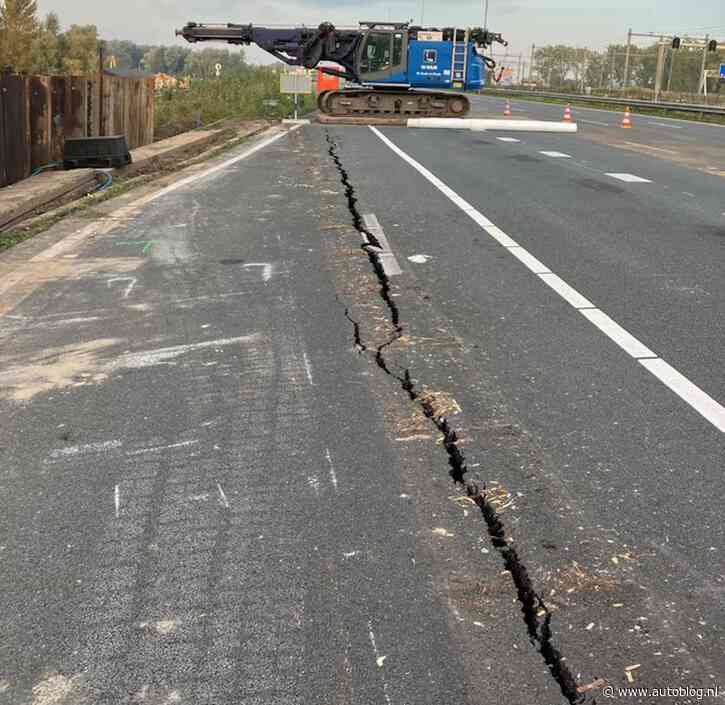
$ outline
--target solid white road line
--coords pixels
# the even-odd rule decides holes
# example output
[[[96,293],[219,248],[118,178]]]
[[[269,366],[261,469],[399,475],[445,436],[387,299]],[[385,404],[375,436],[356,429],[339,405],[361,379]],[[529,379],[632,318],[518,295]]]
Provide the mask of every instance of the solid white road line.
[[[704,417],[711,421],[721,432],[725,433],[725,408],[665,361],[659,358],[641,359],[640,363],[675,393],[686,401]]]
[[[540,151],[539,153],[546,156],[553,158],[571,158],[571,156],[567,154],[561,152],[555,151]]]
[[[649,358],[657,358],[656,354],[647,347],[602,311],[598,309],[585,309],[580,311],[586,318],[603,332],[629,354],[636,359]]]
[[[719,430],[725,433],[725,407],[711,397],[663,360],[603,312],[595,307],[583,296],[512,239],[436,177],[431,172],[401,149],[373,125],[371,130],[396,154],[460,207],[460,203],[467,204],[463,211],[529,269],[561,296],[621,348],[640,363],[669,388]],[[629,174],[607,174],[616,177],[630,177],[635,181],[648,181]]]
[[[54,260],[79,246],[83,242],[94,235],[105,234],[115,227],[120,219],[133,217],[138,208],[182,187],[220,171],[252,155],[303,126],[293,125],[288,129],[263,140],[241,153],[210,168],[192,175],[161,189],[122,206],[108,215],[106,219],[93,222],[81,229],[69,235],[31,258],[31,262]],[[0,293],[15,285],[27,276],[27,272],[18,272],[17,281],[10,282],[10,286],[0,287]]]
[[[522,247],[516,245],[508,248],[510,253],[518,259],[531,271],[535,274],[551,273],[549,269],[535,257]]]
[[[576,309],[593,309],[594,305],[577,291],[563,280],[556,274],[550,272],[548,273],[542,273],[537,276],[541,279]]]
[[[651,180],[627,173],[606,173],[607,176],[629,183],[651,183]]]

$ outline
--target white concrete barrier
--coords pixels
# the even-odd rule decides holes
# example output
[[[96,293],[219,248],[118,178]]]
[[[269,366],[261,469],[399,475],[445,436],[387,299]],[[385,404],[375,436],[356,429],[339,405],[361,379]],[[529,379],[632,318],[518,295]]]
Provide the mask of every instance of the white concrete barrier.
[[[407,120],[407,126],[411,128],[466,129],[474,131],[493,131],[538,132],[575,133],[579,130],[577,124],[573,122],[561,122],[530,120],[514,120],[471,118],[412,118]]]

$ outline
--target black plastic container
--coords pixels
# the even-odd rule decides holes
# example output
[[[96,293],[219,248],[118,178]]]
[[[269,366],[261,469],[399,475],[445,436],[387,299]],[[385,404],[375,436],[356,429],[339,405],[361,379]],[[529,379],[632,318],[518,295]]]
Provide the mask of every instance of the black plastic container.
[[[88,168],[103,168],[122,167],[131,163],[132,159],[124,135],[113,136],[78,138],[66,138],[64,143],[63,158],[63,169]]]

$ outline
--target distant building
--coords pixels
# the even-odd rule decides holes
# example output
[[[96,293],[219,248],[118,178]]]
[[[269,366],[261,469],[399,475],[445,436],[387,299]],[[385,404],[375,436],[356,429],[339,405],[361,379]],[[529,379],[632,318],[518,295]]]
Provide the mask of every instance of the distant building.
[[[178,88],[187,89],[189,86],[189,79],[180,79],[165,73],[158,73],[154,75],[155,89],[157,91],[170,88]]]

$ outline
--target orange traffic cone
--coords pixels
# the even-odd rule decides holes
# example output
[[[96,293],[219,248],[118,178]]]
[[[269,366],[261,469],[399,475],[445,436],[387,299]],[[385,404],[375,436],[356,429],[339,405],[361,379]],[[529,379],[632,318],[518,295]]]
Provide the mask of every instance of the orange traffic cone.
[[[565,108],[563,119],[566,122],[572,122],[572,112],[571,108],[569,104],[567,104]]]
[[[504,117],[510,117],[512,116],[512,112],[511,107],[509,100],[507,100],[505,105],[504,114],[503,112]]]
[[[630,116],[630,109],[627,107],[625,111],[621,126],[623,128],[632,128],[632,122]]]

